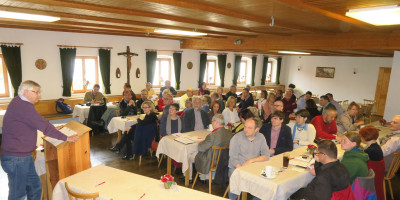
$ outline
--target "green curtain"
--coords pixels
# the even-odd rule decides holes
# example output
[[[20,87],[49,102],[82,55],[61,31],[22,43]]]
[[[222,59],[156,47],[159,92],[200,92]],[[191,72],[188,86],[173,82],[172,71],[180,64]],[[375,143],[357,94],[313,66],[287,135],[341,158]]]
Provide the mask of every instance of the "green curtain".
[[[103,84],[105,88],[105,94],[111,94],[110,87],[110,50],[108,49],[99,49],[99,60],[101,76],[102,76]]]
[[[237,81],[239,76],[240,68],[241,60],[242,56],[240,55],[236,55],[235,57],[234,64],[234,68],[233,81],[233,85],[237,85]]]
[[[277,67],[276,80],[276,84],[280,84],[280,76],[281,68],[282,58],[278,58],[277,61]]]
[[[60,56],[62,73],[63,85],[63,94],[61,95],[69,97],[71,96],[71,89],[73,78],[75,61],[76,53],[76,48],[70,48],[68,49],[64,48],[60,48]]]
[[[255,86],[255,80],[254,82],[255,76],[256,64],[257,60],[257,56],[253,56],[252,59],[252,65],[251,80],[251,86]]]
[[[181,67],[182,53],[176,52],[174,53],[173,54],[174,65],[175,73],[175,77],[176,89],[179,90],[180,88],[180,81]]]
[[[156,67],[157,56],[157,52],[155,51],[147,51],[146,54],[146,70],[147,82],[153,83],[154,75]]]
[[[227,56],[226,54],[224,55],[219,55],[217,56],[218,62],[219,75],[220,77],[221,83],[221,87],[224,87],[224,79],[225,75],[226,63]]]
[[[268,57],[264,56],[263,62],[262,75],[261,81],[261,85],[265,85],[266,76],[268,64]]]
[[[14,89],[14,96],[18,96],[18,89],[22,81],[22,73],[21,54],[20,47],[15,46],[11,46],[1,45],[1,48],[5,64],[7,68],[11,81],[12,85]]]
[[[201,55],[200,53],[200,68],[199,77],[198,88],[202,87],[201,86],[201,83],[204,82],[204,77],[206,68],[207,60],[207,55],[206,53],[202,53]]]

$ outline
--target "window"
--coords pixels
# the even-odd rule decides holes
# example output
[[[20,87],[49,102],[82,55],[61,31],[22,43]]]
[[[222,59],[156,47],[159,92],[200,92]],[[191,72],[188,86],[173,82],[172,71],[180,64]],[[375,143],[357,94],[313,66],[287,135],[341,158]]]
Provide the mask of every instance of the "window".
[[[239,75],[239,77],[237,83],[246,84],[247,76],[247,63],[249,63],[245,60],[242,60],[240,64]]]
[[[72,88],[74,93],[82,93],[86,91],[88,89],[93,88],[94,83],[95,84],[99,84],[99,70],[97,57],[79,56],[77,56],[75,60],[75,65],[74,69],[73,82]]]
[[[216,83],[216,65],[216,60],[207,60],[206,67],[205,75],[204,78],[204,82],[205,82],[209,85],[215,85]]]
[[[267,72],[266,77],[266,82],[268,83],[272,81],[272,75],[274,71],[273,72],[272,65],[272,61],[269,61],[267,65],[267,70],[266,74]]]
[[[163,86],[165,81],[168,80],[172,81],[171,82],[171,85],[173,85],[173,82],[171,78],[172,71],[171,68],[171,59],[169,58],[157,58],[156,65],[156,67],[153,82],[153,87],[161,87]]]
[[[9,90],[8,78],[8,74],[6,66],[2,55],[0,53],[0,97],[10,97]]]

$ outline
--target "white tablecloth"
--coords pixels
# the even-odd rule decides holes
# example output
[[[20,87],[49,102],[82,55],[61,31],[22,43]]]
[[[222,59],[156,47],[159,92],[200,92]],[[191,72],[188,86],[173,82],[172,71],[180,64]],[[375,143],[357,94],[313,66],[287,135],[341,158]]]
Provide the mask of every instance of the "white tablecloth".
[[[117,117],[113,117],[108,126],[107,125],[107,130],[111,133],[117,132],[119,130],[123,131],[126,127],[129,127],[137,123],[137,120],[139,116],[128,116],[125,118]]]
[[[268,166],[283,168],[283,154],[275,156],[271,157],[269,161],[252,163],[236,169],[232,174],[230,178],[230,191],[235,194],[240,194],[240,192],[247,192],[263,200],[278,200],[287,199],[295,192],[299,189],[306,186],[314,177],[307,171],[301,168],[290,166],[282,172],[274,179],[269,179],[263,178],[260,174],[263,169]],[[304,154],[307,148],[306,146],[293,150],[290,154],[291,157],[295,157]],[[338,144],[338,157],[342,158],[344,152]]]
[[[188,163],[190,155],[193,153],[198,151],[198,144],[194,143],[186,145],[182,143],[178,142],[174,140],[176,137],[172,135],[168,135],[170,136],[164,136],[159,142],[156,154],[157,158],[160,154],[164,154],[178,162],[182,162],[182,172],[185,172],[189,167]],[[205,130],[194,131],[185,133],[182,134],[188,134],[189,136],[193,136],[204,139],[207,135],[211,133],[210,131],[205,129]]]
[[[184,187],[176,186],[170,189],[164,189],[161,181],[136,174],[105,166],[99,165],[76,174],[61,180],[57,183],[53,191],[52,199],[61,200],[67,200],[68,198],[67,192],[64,185],[67,182],[72,191],[83,193],[88,193],[99,192],[100,196],[98,199],[108,199],[112,198],[115,200],[136,200],[143,196],[143,200],[149,199],[156,200],[166,199],[185,200],[189,199],[192,200],[219,200],[224,198]],[[104,184],[98,186],[98,184],[104,182]]]
[[[90,106],[86,106],[86,105],[83,106],[79,105],[75,105],[72,115],[72,117],[79,117],[79,122],[83,123],[88,117],[89,112],[90,108]],[[111,108],[112,107],[116,108],[117,106],[113,104],[111,103],[113,102],[109,102],[108,104],[107,102],[107,108]]]

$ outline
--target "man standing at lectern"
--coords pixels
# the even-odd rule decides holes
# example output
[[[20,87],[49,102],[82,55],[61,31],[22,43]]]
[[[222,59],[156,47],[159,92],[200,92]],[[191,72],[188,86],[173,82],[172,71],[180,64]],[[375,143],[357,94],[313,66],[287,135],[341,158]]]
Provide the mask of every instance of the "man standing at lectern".
[[[37,130],[43,131],[44,135],[65,141],[74,142],[79,139],[78,135],[68,137],[59,131],[60,127],[56,128],[43,118],[36,110],[33,104],[37,103],[40,97],[40,85],[33,81],[28,80],[21,83],[18,90],[18,95],[9,104],[3,122],[3,129],[1,151],[1,165],[3,169],[7,174],[9,182],[9,200],[22,200],[26,198],[29,200],[40,200],[42,187],[40,180],[35,170],[32,153],[35,149],[37,137]]]

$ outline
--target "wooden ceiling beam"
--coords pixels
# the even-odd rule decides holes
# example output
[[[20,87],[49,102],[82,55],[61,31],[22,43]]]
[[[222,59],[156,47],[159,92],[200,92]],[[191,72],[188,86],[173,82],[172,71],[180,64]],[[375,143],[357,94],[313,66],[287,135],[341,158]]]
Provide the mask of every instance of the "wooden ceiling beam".
[[[377,49],[396,50],[400,49],[400,33],[363,32],[357,33],[344,33],[332,35],[294,35],[289,37],[275,36],[266,36],[254,38],[235,38],[233,37],[225,39],[213,39],[209,38],[198,41],[185,40],[181,45],[181,48],[196,49],[201,49],[205,48],[214,49],[320,49],[333,50],[337,49],[348,50],[366,50]],[[242,45],[236,45],[232,42],[236,39],[242,39]]]
[[[139,21],[122,19],[102,17],[93,16],[76,14],[72,14],[68,13],[51,11],[26,8],[20,8],[8,6],[1,6],[0,4],[0,9],[3,10],[8,11],[21,12],[33,14],[39,14],[46,15],[55,16],[63,18],[67,18],[85,20],[95,21],[99,22],[114,23],[126,25],[142,26],[146,27],[157,28],[175,29],[188,31],[192,31],[193,29],[185,27],[179,26],[167,25],[156,23],[143,22]],[[229,36],[250,37],[254,37],[257,35],[252,35],[242,34],[227,32],[214,31],[202,29],[197,29],[197,31],[212,34],[224,36]]]
[[[187,1],[177,0],[143,0],[145,1],[174,6],[203,11],[208,12],[215,13],[231,17],[262,23],[268,26],[271,22],[271,19],[250,14],[251,13],[245,13],[237,11],[227,9],[213,5],[196,2],[197,3]],[[296,30],[315,33],[332,33],[327,31],[318,29],[301,26],[287,22],[274,19],[274,26]]]
[[[326,10],[320,8],[304,2],[300,0],[275,0],[275,1],[299,10],[303,10],[318,14],[324,16],[334,19],[352,24],[364,29],[369,30],[377,30],[377,27],[376,27],[372,25],[353,18],[348,17],[343,14],[340,14]]]
[[[214,27],[227,29],[247,32],[252,33],[265,34],[269,33],[264,33],[252,30],[248,28],[237,26],[212,22],[205,21],[194,18],[189,18],[159,13],[138,10],[104,6],[93,4],[72,1],[62,0],[63,1],[55,0],[18,0],[20,1],[51,6],[63,7],[95,11],[126,15],[147,17],[157,19],[161,19],[179,22],[191,24],[195,24]]]

